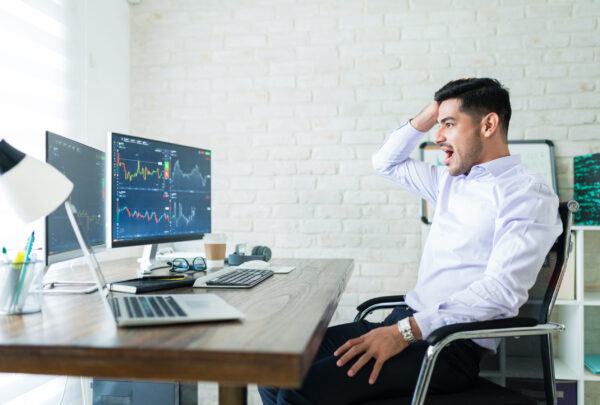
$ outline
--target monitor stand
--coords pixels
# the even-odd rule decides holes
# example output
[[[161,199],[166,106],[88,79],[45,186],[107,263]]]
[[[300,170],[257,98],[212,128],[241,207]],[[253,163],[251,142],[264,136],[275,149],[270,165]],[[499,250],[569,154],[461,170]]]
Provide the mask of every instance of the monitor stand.
[[[157,265],[156,259],[156,255],[158,247],[158,244],[152,244],[148,245],[145,245],[143,250],[142,257],[137,260],[140,264],[138,273],[141,275],[146,275],[151,274],[151,270]]]

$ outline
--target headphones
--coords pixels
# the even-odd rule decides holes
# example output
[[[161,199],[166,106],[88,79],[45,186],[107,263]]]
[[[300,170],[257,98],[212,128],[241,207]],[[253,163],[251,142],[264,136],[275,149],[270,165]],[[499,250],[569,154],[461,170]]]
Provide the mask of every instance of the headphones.
[[[272,253],[270,248],[265,246],[255,246],[252,250],[250,255],[245,255],[245,253],[241,253],[237,252],[233,253],[228,256],[228,264],[232,266],[236,266],[248,261],[255,260],[268,261],[272,258]]]

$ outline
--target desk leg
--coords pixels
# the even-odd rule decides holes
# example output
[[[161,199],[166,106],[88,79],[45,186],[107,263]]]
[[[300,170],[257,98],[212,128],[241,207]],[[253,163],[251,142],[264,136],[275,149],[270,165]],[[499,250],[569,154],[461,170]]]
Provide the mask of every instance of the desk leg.
[[[219,386],[219,405],[247,405],[247,386],[243,385],[230,385],[221,383]]]

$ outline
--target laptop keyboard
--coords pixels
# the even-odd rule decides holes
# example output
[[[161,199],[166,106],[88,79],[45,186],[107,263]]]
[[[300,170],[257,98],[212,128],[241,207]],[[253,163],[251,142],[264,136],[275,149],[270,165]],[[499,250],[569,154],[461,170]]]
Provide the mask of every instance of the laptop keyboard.
[[[267,269],[258,269],[238,268],[226,274],[207,281],[205,285],[240,287],[252,287],[270,277],[275,273],[271,270]]]
[[[122,297],[124,304],[125,310],[129,318],[148,318],[179,317],[186,317],[187,313],[178,305],[172,296],[168,296],[150,296],[149,297],[141,296]],[[121,306],[118,300],[113,300],[113,303],[117,316],[121,316]]]

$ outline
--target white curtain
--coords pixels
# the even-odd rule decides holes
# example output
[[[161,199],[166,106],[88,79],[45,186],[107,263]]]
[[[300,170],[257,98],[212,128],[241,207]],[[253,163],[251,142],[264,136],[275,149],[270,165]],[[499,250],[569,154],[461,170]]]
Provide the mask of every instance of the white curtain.
[[[45,134],[46,130],[98,147],[105,144],[106,130],[129,131],[129,6],[126,0],[0,0],[0,136],[22,151],[43,160],[45,156]],[[68,383],[64,377],[0,373],[0,403],[12,405],[37,404],[59,404]],[[0,245],[21,250],[27,237],[34,228],[38,236],[33,247],[43,247],[43,220],[24,225],[16,221],[0,200]],[[69,378],[69,386],[74,385],[75,392],[80,392],[79,378]],[[89,384],[82,383],[82,387],[89,390]],[[77,400],[69,403],[83,403]]]
[[[67,136],[81,133],[85,119],[85,56],[85,32],[84,28],[86,0],[1,0],[0,8],[0,136],[22,151],[43,160],[45,151],[44,133],[48,130]],[[25,226],[16,221],[4,205],[0,205],[0,243],[10,248],[21,248],[19,240],[24,241],[33,228],[41,232],[41,221]]]

